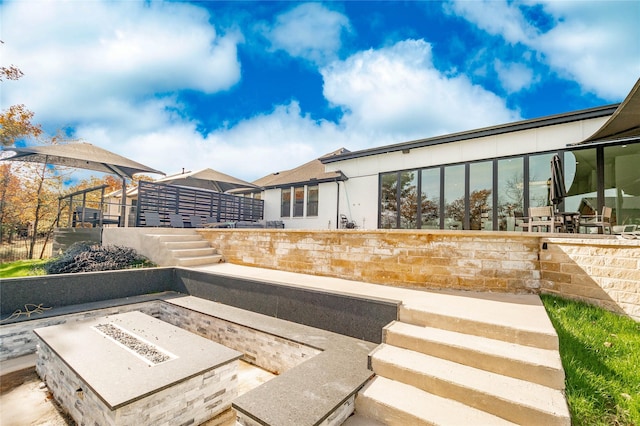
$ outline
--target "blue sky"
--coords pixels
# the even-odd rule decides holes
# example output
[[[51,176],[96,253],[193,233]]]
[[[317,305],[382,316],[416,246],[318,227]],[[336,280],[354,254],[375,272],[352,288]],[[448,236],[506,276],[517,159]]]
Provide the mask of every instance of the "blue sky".
[[[620,102],[640,76],[640,1],[398,1],[302,2],[224,1],[174,2],[21,0],[0,2],[0,64],[20,66],[25,75],[21,80],[1,82],[0,108],[20,103],[27,105],[50,136],[61,129],[71,136],[113,151],[169,174],[208,167],[251,181],[275,171],[290,169],[341,147],[356,150]]]

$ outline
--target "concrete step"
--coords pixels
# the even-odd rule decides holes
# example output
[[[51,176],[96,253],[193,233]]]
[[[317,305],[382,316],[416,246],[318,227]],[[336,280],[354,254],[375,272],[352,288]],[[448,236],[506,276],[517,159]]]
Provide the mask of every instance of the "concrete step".
[[[186,267],[206,265],[215,264],[222,262],[224,256],[220,255],[212,255],[208,256],[188,257],[180,258],[176,258],[176,266],[182,266]]]
[[[488,426],[509,425],[514,425],[514,423],[458,402],[429,393],[412,386],[380,376],[376,376],[358,393],[355,403],[355,411],[361,422],[353,425],[367,425],[366,419],[372,419],[373,424],[383,424],[389,426],[456,425],[484,425]]]
[[[536,323],[530,328],[515,326],[510,324],[507,317],[502,321],[499,311],[494,312],[495,321],[489,321],[487,315],[474,318],[471,314],[454,316],[433,310],[429,310],[418,306],[408,306],[404,304],[400,307],[398,317],[399,321],[410,324],[435,328],[519,344],[543,349],[558,350],[558,338],[542,306],[535,310],[541,321],[549,323],[547,327],[537,327]],[[524,310],[519,317],[525,315]]]
[[[201,236],[195,233],[186,233],[184,234],[154,234],[150,236],[156,239],[161,243],[178,242],[185,242],[202,241],[203,239]]]
[[[164,246],[168,249],[173,250],[187,249],[202,248],[210,248],[209,242],[203,239],[199,240],[187,241],[167,242],[163,242]]]
[[[210,247],[200,248],[178,249],[169,249],[173,257],[178,258],[198,257],[203,256],[208,256],[217,254],[216,250]]]
[[[382,344],[368,356],[370,368],[378,375],[409,385],[438,396],[460,402],[477,409],[519,424],[570,425],[571,419],[564,395],[562,391],[522,380],[482,370],[417,352],[384,344]]]
[[[390,345],[418,352],[484,370],[562,390],[565,388],[565,376],[558,351],[538,348],[445,330],[408,324],[395,320],[383,329],[383,342]]]

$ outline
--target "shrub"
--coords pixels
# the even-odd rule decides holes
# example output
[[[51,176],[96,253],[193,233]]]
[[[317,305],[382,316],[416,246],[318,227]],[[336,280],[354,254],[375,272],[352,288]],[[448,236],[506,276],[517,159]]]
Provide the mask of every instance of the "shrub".
[[[72,245],[59,257],[48,262],[44,267],[45,271],[49,274],[55,274],[115,270],[152,265],[147,259],[140,255],[133,249],[125,247],[109,245],[104,246],[85,242],[79,242]]]

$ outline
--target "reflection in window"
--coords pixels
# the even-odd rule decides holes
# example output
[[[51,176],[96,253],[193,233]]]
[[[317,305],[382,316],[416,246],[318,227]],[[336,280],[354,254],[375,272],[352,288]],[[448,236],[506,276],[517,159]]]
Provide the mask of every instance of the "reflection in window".
[[[319,191],[317,185],[307,187],[307,216],[318,216],[318,195]]]
[[[529,206],[532,207],[546,206],[551,205],[549,198],[550,194],[551,174],[551,160],[554,154],[550,153],[551,154],[546,154],[531,156],[529,159]]]
[[[464,165],[457,165],[445,167],[444,187],[445,217],[445,229],[463,229],[463,224],[465,208],[465,188],[464,181],[465,169]]]
[[[294,187],[294,193],[295,199],[293,217],[302,217],[304,214],[304,187]]]
[[[498,221],[499,230],[506,230],[511,231],[515,230],[515,214],[518,213],[522,214],[524,207],[524,188],[523,157],[504,159],[498,161]]]
[[[493,198],[492,193],[493,171],[493,162],[487,160],[486,162],[472,163],[469,170],[469,180],[470,184],[469,191],[469,207],[470,229],[475,230],[493,230],[493,219],[492,208]]]
[[[605,205],[613,208],[612,224],[623,225],[640,225],[640,181],[638,169],[640,165],[640,143],[624,145],[604,147],[604,185]]]
[[[400,172],[400,181],[401,185],[400,190],[400,228],[417,228],[418,197],[417,186],[417,171]]]
[[[597,204],[597,185],[596,148],[570,152],[566,152],[564,156],[565,172],[565,185],[567,189],[567,196],[564,201],[565,203],[565,211],[574,211],[579,212],[584,215],[591,215],[596,213],[598,209]]]
[[[430,169],[425,169],[421,171],[421,227],[425,229],[440,229],[440,168],[432,168]]]
[[[282,189],[281,192],[281,217],[289,217],[290,215],[291,201],[291,189],[287,188],[288,189]]]
[[[381,181],[380,196],[381,200],[380,211],[380,228],[385,229],[394,228],[398,228],[398,219],[397,215],[398,211],[397,198],[397,193],[398,173],[394,172],[392,173],[385,173],[381,175]]]

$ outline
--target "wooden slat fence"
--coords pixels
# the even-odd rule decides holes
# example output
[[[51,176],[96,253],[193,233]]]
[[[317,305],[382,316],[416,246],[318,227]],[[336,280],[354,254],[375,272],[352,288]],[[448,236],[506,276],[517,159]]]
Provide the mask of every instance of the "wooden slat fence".
[[[264,204],[263,200],[192,188],[152,182],[140,181],[138,187],[138,200],[136,216],[136,226],[146,226],[143,211],[158,212],[163,226],[170,226],[169,214],[181,214],[185,220],[192,215],[196,215],[205,218],[215,218],[216,222],[258,221],[263,219],[264,209]]]

